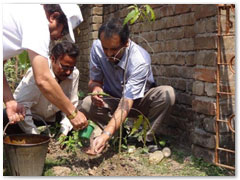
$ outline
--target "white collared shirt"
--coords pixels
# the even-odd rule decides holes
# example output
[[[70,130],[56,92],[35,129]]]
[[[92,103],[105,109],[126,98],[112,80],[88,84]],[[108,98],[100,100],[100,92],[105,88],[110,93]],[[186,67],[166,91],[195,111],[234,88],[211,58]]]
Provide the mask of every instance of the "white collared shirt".
[[[29,68],[25,75],[16,89],[14,93],[14,97],[16,101],[24,105],[26,109],[26,114],[35,114],[42,117],[46,122],[55,122],[55,116],[58,111],[61,111],[57,107],[48,101],[41,92],[35,82],[32,68]],[[72,73],[67,79],[63,81],[59,84],[65,94],[76,108],[78,104],[78,93],[79,71],[75,67]],[[26,116],[24,121],[18,123],[21,129],[26,133],[31,134],[35,134],[39,133],[33,121],[31,116]],[[60,131],[66,135],[73,128],[65,113],[61,113],[63,118],[60,123],[61,127]],[[51,73],[56,80],[56,78],[52,70],[51,63],[49,59],[49,64]]]

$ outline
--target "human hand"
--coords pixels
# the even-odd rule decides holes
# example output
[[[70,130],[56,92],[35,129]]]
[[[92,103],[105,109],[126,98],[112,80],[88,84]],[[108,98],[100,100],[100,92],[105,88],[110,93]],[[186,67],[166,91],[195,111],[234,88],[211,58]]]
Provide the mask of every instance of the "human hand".
[[[96,137],[93,141],[92,146],[91,148],[94,153],[97,154],[101,153],[106,145],[107,141],[108,143],[109,136],[105,134],[101,134],[100,136]]]
[[[98,94],[98,93],[102,93],[103,91],[103,89],[99,87],[96,87],[92,92],[92,94],[96,94],[97,95],[93,95],[91,96],[92,100],[92,103],[97,106],[99,107],[103,107],[104,106],[104,102],[102,98],[103,98],[103,96]]]
[[[15,100],[11,100],[6,103],[6,111],[10,124],[14,124],[24,120],[26,112],[24,106],[20,104],[16,101]]]
[[[73,125],[73,129],[76,130],[80,130],[86,128],[88,126],[88,122],[86,117],[82,112],[78,111],[77,116],[73,119],[70,120],[71,124]]]

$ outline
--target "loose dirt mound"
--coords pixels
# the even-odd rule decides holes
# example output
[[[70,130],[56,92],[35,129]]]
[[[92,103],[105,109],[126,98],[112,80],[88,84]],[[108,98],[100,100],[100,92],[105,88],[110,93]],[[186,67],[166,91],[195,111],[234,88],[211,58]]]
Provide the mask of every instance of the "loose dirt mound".
[[[56,161],[56,160],[64,162],[61,166],[58,165],[50,167],[50,168],[56,176],[68,176],[69,174],[77,176],[169,176],[173,175],[169,172],[171,166],[174,170],[183,168],[181,164],[169,158],[165,158],[159,163],[163,164],[158,169],[156,164],[151,164],[149,161],[149,153],[143,153],[141,148],[136,149],[133,153],[121,152],[123,153],[118,153],[114,151],[108,147],[101,155],[95,156],[89,156],[87,155],[79,149],[75,153],[68,153],[64,150],[61,150],[59,145],[56,144],[54,140],[51,140],[49,147],[49,151],[46,158],[50,161]],[[164,167],[168,169],[168,171],[163,171]],[[70,168],[72,172],[69,172],[69,168]]]

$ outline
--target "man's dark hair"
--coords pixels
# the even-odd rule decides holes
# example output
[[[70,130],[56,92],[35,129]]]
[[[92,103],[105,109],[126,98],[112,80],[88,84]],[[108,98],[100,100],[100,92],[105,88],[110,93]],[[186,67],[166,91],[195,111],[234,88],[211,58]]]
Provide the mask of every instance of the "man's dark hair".
[[[61,42],[57,44],[53,47],[51,51],[50,56],[53,56],[55,59],[55,61],[60,57],[64,56],[66,54],[71,57],[74,58],[76,58],[79,54],[79,50],[77,46],[73,43],[66,41],[62,41],[64,42]]]
[[[129,34],[129,29],[127,24],[123,26],[123,24],[121,20],[117,18],[113,18],[111,19],[102,25],[99,29],[98,33],[98,37],[100,40],[100,36],[103,31],[104,33],[104,37],[106,38],[110,38],[115,34],[119,35],[121,40],[121,44],[126,44],[128,42]]]
[[[68,28],[67,18],[66,17],[61,8],[59,4],[44,4],[44,9],[48,14],[49,15],[53,14],[54,12],[58,12],[61,14],[57,17],[56,18],[59,24],[60,23],[64,25],[63,32],[64,35],[69,33]]]

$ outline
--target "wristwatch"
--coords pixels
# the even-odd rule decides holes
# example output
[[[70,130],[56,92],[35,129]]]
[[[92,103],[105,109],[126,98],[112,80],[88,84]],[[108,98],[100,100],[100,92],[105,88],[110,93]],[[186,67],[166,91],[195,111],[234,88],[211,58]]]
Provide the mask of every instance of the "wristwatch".
[[[70,120],[74,119],[77,115],[78,111],[77,107],[71,114],[67,115],[67,118]]]
[[[110,139],[112,135],[110,132],[104,130],[103,129],[102,134],[105,134],[109,136]]]

